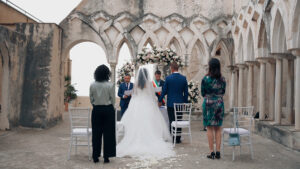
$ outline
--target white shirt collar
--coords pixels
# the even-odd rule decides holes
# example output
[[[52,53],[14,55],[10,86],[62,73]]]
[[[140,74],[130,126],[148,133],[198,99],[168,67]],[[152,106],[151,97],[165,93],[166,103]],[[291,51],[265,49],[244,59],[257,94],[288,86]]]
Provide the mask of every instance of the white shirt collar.
[[[172,72],[175,73],[180,73],[178,72]]]

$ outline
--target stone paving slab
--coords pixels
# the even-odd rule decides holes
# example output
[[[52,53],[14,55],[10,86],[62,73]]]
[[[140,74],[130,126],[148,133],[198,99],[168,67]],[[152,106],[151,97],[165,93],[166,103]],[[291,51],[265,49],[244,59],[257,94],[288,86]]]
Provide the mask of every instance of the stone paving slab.
[[[203,168],[208,169],[212,168],[237,169],[280,169],[284,168],[293,169],[300,169],[300,152],[296,152],[270,140],[257,135],[253,135],[254,153],[254,160],[251,160],[247,146],[242,148],[242,152],[241,156],[236,149],[236,160],[232,162],[231,157],[232,148],[225,146],[225,154],[221,160],[212,160],[205,158],[208,151],[206,132],[200,131],[201,127],[200,122],[194,121],[192,126],[193,138],[193,144],[190,144],[188,138],[184,139],[183,143],[175,147],[178,156],[159,161],[153,160],[141,161],[130,158],[112,158],[110,164],[103,164],[103,160],[96,164],[88,160],[87,151],[87,147],[79,147],[77,155],[71,155],[71,160],[67,161],[67,154],[69,146],[69,125],[68,114],[65,113],[63,122],[52,128],[46,130],[22,128],[18,128],[4,134],[0,135],[0,168],[7,169],[59,169],[63,168],[72,169],[81,169],[104,168],[110,169],[141,168],[187,169],[194,169]]]

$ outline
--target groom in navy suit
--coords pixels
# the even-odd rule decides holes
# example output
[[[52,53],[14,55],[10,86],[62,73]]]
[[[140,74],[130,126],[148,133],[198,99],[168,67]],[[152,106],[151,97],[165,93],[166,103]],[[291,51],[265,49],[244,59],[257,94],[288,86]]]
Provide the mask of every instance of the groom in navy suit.
[[[178,71],[179,67],[177,63],[173,62],[172,64],[171,62],[171,68],[172,74],[167,77],[166,78],[162,93],[159,99],[159,103],[160,107],[162,105],[162,101],[165,95],[167,95],[167,107],[170,125],[170,131],[171,129],[171,124],[174,120],[175,122],[174,107],[174,103],[187,103],[188,101],[188,84],[185,76],[181,75]],[[181,143],[181,137],[177,135],[176,139],[176,143]],[[177,130],[179,131],[177,132],[181,132],[181,128]]]
[[[131,78],[131,76],[130,75],[126,75],[124,78],[124,83],[121,83],[119,87],[118,94],[118,95],[120,98],[121,115],[121,117],[123,116],[128,107],[131,97],[131,95],[125,95],[125,91],[130,90],[134,89],[133,88],[133,83],[130,82]]]

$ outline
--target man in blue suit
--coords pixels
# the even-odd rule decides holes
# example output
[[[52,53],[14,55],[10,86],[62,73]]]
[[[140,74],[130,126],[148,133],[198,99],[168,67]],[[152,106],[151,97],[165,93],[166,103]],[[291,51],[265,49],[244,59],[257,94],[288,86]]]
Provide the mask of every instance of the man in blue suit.
[[[131,76],[127,74],[124,78],[124,82],[120,84],[118,92],[118,96],[120,97],[121,116],[122,117],[127,109],[131,98],[131,95],[125,95],[125,91],[130,90],[134,89],[133,88],[133,83],[130,82],[131,78]]]
[[[171,130],[171,124],[174,120],[175,122],[174,107],[174,103],[187,103],[188,101],[188,84],[185,76],[181,75],[178,71],[179,67],[177,63],[173,62],[172,64],[171,62],[171,68],[172,74],[167,77],[166,78],[162,93],[159,99],[159,103],[160,107],[162,105],[162,101],[165,95],[167,95],[167,107],[170,125],[170,132]],[[176,143],[181,143],[181,137],[177,135],[176,139]],[[181,128],[177,130],[179,131],[177,132],[181,132]]]

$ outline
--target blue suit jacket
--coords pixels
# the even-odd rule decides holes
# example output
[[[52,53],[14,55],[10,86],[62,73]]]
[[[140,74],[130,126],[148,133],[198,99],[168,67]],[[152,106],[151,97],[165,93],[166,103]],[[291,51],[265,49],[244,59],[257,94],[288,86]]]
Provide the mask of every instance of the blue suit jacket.
[[[131,96],[126,99],[123,98],[125,91],[128,90],[125,83],[121,83],[119,87],[118,94],[118,95],[121,99],[120,102],[120,106],[121,108],[124,107],[124,106],[129,104],[131,97]],[[133,88],[133,83],[130,83],[129,91],[130,90],[134,89]]]
[[[173,73],[166,78],[162,93],[161,98],[160,96],[159,101],[160,103],[166,94],[167,96],[167,107],[171,107],[172,108],[174,107],[174,103],[187,103],[188,101],[188,84],[185,76],[182,75],[178,73]]]

